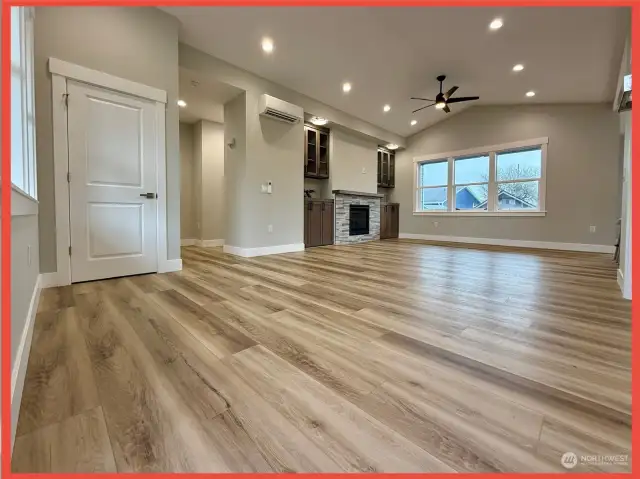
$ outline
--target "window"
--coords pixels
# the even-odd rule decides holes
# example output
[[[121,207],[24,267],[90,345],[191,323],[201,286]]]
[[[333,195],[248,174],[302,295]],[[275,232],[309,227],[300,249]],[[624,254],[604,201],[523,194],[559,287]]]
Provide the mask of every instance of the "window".
[[[542,149],[539,147],[535,149],[501,153],[496,153],[497,210],[538,210],[540,184],[542,169]]]
[[[35,199],[37,195],[36,176],[35,147],[34,81],[33,70],[33,9],[25,7],[11,7],[11,179],[13,186],[29,196]]]
[[[418,170],[418,195],[420,199],[421,209],[426,211],[431,210],[435,210],[446,211],[448,202],[447,186],[448,182],[448,164],[447,160],[441,160],[420,164]]]
[[[484,155],[468,158],[453,159],[455,186],[455,211],[468,210],[487,210],[488,187],[489,177],[489,165],[490,159],[489,155]]]
[[[416,189],[414,214],[487,215],[544,215],[545,169],[547,138],[539,139],[416,158]]]

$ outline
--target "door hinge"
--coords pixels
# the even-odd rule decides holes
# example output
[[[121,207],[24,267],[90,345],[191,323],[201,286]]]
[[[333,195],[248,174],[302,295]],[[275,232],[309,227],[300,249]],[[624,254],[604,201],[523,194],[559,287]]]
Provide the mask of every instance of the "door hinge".
[[[69,96],[69,94],[67,93],[63,93],[64,103],[65,101],[65,106],[68,106]]]
[[[73,254],[72,253],[72,248],[73,247],[69,246],[69,255]]]
[[[69,184],[70,182],[70,180],[71,176],[69,171],[67,174],[67,180]]]

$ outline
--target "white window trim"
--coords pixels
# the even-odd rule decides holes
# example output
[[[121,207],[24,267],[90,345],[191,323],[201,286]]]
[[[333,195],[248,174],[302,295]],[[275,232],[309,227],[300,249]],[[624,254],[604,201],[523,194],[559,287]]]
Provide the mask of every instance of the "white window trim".
[[[31,135],[26,130],[28,111],[30,106],[34,117],[35,113],[33,93],[35,88],[33,72],[33,43],[33,21],[34,11],[33,7],[11,7],[23,9],[22,17],[24,21],[22,25],[21,46],[21,62],[27,61],[22,80],[23,91],[32,95],[29,99],[25,94],[21,102],[23,126],[22,139],[23,157],[23,173],[26,190],[10,181],[11,187],[11,216],[38,215],[37,186],[35,140],[35,116]]]
[[[459,216],[482,217],[538,217],[546,215],[546,196],[547,158],[548,136],[527,140],[447,152],[413,157],[413,216]],[[488,210],[475,211],[471,210],[449,211],[427,211],[418,209],[418,197],[420,188],[418,184],[418,164],[440,161],[447,161],[449,166],[448,185],[440,185],[448,188],[448,206],[453,208],[453,199],[455,187],[453,172],[453,165],[456,158],[465,157],[471,157],[477,155],[490,155],[489,163]],[[528,211],[511,210],[497,211],[495,203],[496,185],[505,181],[490,180],[496,176],[495,167],[496,153],[521,150],[532,147],[541,147],[541,174],[539,180],[539,209]],[[506,181],[510,183],[520,181],[533,181],[530,179]]]
[[[156,150],[157,186],[157,245],[158,273],[177,271],[181,269],[181,260],[168,260],[168,239],[165,136],[166,132],[165,113],[167,93],[161,90],[53,58],[49,58],[49,70],[52,75],[52,105],[54,152],[54,167],[56,222],[57,270],[51,279],[49,286],[71,285],[71,264],[68,249],[71,241],[70,234],[70,220],[69,185],[67,178],[69,170],[68,155],[67,112],[65,101],[67,90],[67,80],[70,79],[133,95],[156,102],[156,124],[158,129]]]

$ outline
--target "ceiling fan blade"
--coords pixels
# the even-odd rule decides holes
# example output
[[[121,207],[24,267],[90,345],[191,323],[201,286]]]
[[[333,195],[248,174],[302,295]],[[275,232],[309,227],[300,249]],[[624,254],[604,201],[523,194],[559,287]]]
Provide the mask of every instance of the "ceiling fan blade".
[[[456,103],[461,102],[478,100],[480,98],[477,96],[473,96],[475,97],[461,97],[449,99],[447,101],[448,104],[452,103]]]
[[[454,86],[448,90],[444,95],[444,98],[448,100],[453,93],[459,88],[458,86]]]
[[[421,110],[432,106],[436,104],[434,103],[432,103],[432,104],[424,106],[418,109],[413,111],[412,113],[415,113]]]
[[[412,97],[410,98],[413,100],[419,100],[430,101],[434,102],[436,100],[424,98]]]
[[[445,113],[449,113],[451,111],[448,106],[449,105],[445,105],[445,108],[444,106],[443,110]]]

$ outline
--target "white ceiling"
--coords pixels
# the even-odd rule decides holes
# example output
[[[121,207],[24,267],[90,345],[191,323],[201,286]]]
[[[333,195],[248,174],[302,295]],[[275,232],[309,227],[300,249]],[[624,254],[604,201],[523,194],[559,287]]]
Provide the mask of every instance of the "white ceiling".
[[[222,123],[224,120],[224,104],[242,92],[242,90],[233,86],[210,79],[198,73],[185,68],[180,68],[179,75],[179,93],[180,99],[186,102],[187,106],[179,109],[179,120],[186,123],[194,123],[202,119]]]
[[[407,136],[448,116],[432,107],[414,115],[410,113],[423,103],[409,100],[411,96],[434,98],[438,85],[434,77],[446,73],[445,89],[457,84],[460,88],[454,96],[480,96],[481,100],[472,104],[495,104],[599,102],[613,99],[629,14],[625,8],[301,8],[176,7],[164,9],[182,21],[180,37],[182,42],[395,133]],[[260,45],[264,35],[274,39],[275,49],[271,55],[264,54]],[[488,25],[495,16],[503,19],[505,25],[498,31],[489,31]],[[348,95],[343,94],[341,84],[348,79],[354,87]],[[516,75],[511,69],[515,63],[523,63],[526,69]],[[537,92],[532,100],[523,96],[529,89]],[[384,114],[382,108],[387,102],[393,109]],[[451,105],[452,112],[460,112],[462,105]],[[412,117],[419,121],[415,127],[408,125]]]

